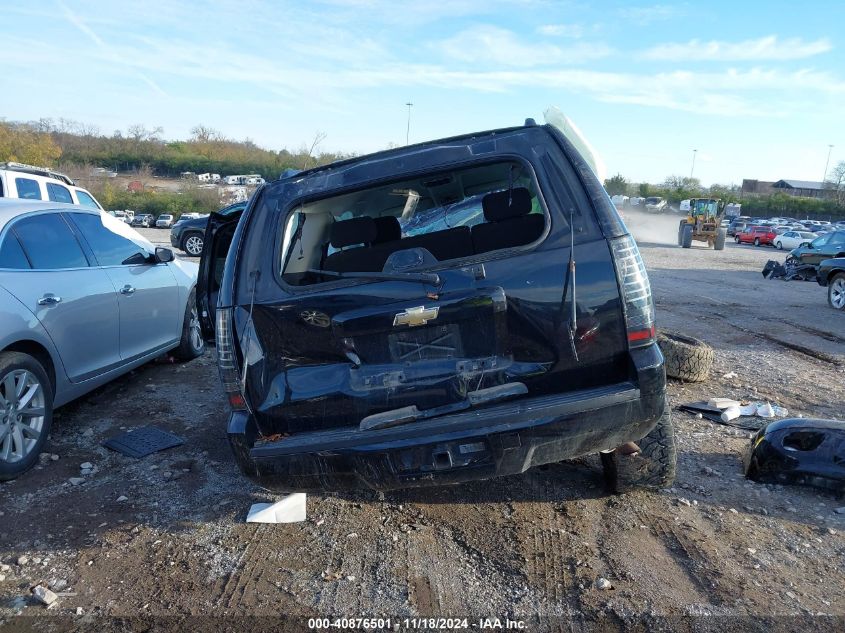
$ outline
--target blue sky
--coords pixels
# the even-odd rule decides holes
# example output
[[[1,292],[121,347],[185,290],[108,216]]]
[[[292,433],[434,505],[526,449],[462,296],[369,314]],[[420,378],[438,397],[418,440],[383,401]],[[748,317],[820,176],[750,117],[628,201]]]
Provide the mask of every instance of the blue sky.
[[[6,4],[0,24],[0,117],[12,120],[65,117],[96,125],[105,134],[138,123],[163,127],[165,138],[185,138],[199,122],[236,139],[249,138],[263,147],[296,149],[320,131],[327,133],[321,149],[366,152],[405,142],[407,102],[412,101],[410,142],[517,124],[555,104],[575,122],[603,158],[610,174],[620,172],[631,180],[659,182],[671,174],[690,175],[693,148],[698,150],[694,174],[705,183],[740,183],[743,178],[820,180],[831,143],[833,164],[845,158],[845,62],[842,30],[845,2],[588,2],[541,0],[451,0],[443,2],[384,0],[316,0],[290,3],[214,0],[207,2],[61,2]]]

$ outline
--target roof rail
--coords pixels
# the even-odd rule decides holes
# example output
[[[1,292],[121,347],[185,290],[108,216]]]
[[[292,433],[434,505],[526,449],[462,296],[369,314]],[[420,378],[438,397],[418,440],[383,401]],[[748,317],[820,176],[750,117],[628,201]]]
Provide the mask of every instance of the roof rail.
[[[0,163],[0,169],[3,169],[47,177],[53,178],[75,187],[75,183],[71,178],[64,174],[54,171],[49,168],[30,165],[11,161]]]

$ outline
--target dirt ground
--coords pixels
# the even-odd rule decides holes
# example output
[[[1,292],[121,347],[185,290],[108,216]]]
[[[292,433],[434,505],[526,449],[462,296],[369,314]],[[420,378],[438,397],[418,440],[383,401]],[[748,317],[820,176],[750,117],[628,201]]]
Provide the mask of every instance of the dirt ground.
[[[744,479],[741,461],[750,434],[678,412],[674,416],[680,452],[677,481],[671,489],[614,496],[605,493],[599,471],[583,460],[545,467],[523,475],[455,488],[381,494],[308,495],[308,521],[285,525],[245,524],[249,504],[274,499],[238,475],[224,437],[227,407],[220,390],[212,352],[186,365],[156,361],[56,412],[49,458],[21,479],[0,484],[0,606],[0,624],[40,627],[52,616],[69,615],[92,627],[103,616],[285,616],[307,629],[304,617],[393,617],[395,623],[412,616],[470,617],[469,625],[479,627],[478,617],[522,620],[526,630],[591,630],[597,627],[627,628],[639,622],[648,630],[712,625],[777,630],[800,628],[789,616],[834,615],[813,621],[816,629],[842,630],[845,609],[845,515],[843,499],[816,489],[755,484]],[[686,251],[674,245],[677,223],[671,218],[629,217],[650,273],[660,326],[700,337],[716,348],[716,363],[709,383],[669,385],[671,405],[714,396],[767,399],[805,417],[844,417],[845,390],[845,315],[828,308],[824,289],[811,282],[765,281],[759,272],[768,258],[784,256],[772,250],[729,243],[722,253],[698,246]],[[101,448],[100,443],[118,431],[153,423],[186,439],[183,446],[135,460]],[[46,582],[61,597],[49,610],[30,598],[30,586]],[[97,470],[78,486],[69,483],[87,461]],[[597,588],[598,578],[608,579],[613,588]]]

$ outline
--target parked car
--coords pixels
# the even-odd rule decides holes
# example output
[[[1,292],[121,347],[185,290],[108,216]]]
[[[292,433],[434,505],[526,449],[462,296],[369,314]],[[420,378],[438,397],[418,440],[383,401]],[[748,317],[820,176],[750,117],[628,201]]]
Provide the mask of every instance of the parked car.
[[[663,198],[659,197],[649,197],[645,199],[645,211],[652,213],[662,213],[668,211],[668,205],[667,201]]]
[[[642,197],[630,197],[628,201],[629,206],[634,207],[641,207],[644,201],[646,199]]]
[[[528,122],[526,126],[450,138],[363,156],[308,170],[259,188],[244,211],[209,218],[198,283],[201,318],[206,336],[216,336],[220,374],[231,408],[227,436],[243,473],[276,490],[413,487],[455,483],[523,472],[534,466],[637,443],[644,466],[637,474],[620,464],[627,482],[664,487],[674,478],[675,453],[662,357],[655,341],[654,314],[647,274],[636,245],[588,164],[559,129]],[[567,275],[567,269],[590,272]]]
[[[0,163],[0,198],[13,198],[33,200],[40,200],[71,204],[75,204],[100,210],[103,208],[90,192],[76,185],[72,179],[65,175],[44,167],[40,167],[14,162]]]
[[[775,246],[779,249],[793,249],[809,243],[817,237],[815,233],[804,231],[796,231],[790,230],[778,235],[775,239]]]
[[[752,226],[746,228],[741,232],[735,234],[735,241],[740,244],[749,244],[753,243],[755,246],[768,245],[773,245],[776,234],[771,227],[763,226]]]
[[[736,237],[738,233],[741,233],[749,224],[745,221],[733,221],[728,227],[727,231],[727,235]]]
[[[203,253],[204,237],[209,218],[208,214],[195,218],[185,219],[184,216],[171,228],[170,237],[171,246],[183,250],[187,255],[198,256]],[[241,212],[246,206],[247,202],[238,202],[221,209],[218,213],[225,216],[237,212]]]
[[[838,310],[845,310],[845,256],[832,259],[827,259],[820,262],[817,273],[817,280],[819,284],[828,288],[828,302],[831,307]]]
[[[108,214],[125,224],[131,224],[132,220],[132,217],[128,215],[125,211],[119,210],[112,211],[108,211]]]
[[[49,435],[53,409],[168,351],[183,360],[195,358],[204,352],[195,303],[196,265],[174,260],[171,250],[153,246],[139,234],[106,212],[75,205],[0,199],[0,481],[18,476],[36,463]]]
[[[160,214],[155,223],[156,228],[169,228],[173,225],[174,219],[173,215],[169,214]]]
[[[132,219],[129,226],[136,226],[146,228],[152,227],[155,222],[155,219],[153,215],[149,214],[136,214]]]
[[[845,231],[835,231],[821,235],[804,246],[800,246],[794,249],[790,252],[789,257],[803,264],[810,264],[818,266],[822,260],[833,258],[845,257]]]

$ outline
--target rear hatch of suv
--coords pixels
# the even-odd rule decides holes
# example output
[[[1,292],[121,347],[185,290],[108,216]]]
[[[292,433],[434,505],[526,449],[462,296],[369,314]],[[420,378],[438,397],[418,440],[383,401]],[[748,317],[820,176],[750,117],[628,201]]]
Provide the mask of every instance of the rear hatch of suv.
[[[631,238],[606,239],[599,219],[574,170],[548,130],[537,126],[446,141],[315,170],[267,185],[257,192],[241,220],[211,215],[198,285],[205,332],[216,333],[221,374],[232,405],[249,409],[262,436],[275,438],[344,429],[360,430],[384,428],[509,401],[573,392],[633,380],[628,338],[647,340],[654,335],[650,313],[642,320],[623,304],[619,289],[646,279]],[[644,294],[630,303],[651,300]]]

